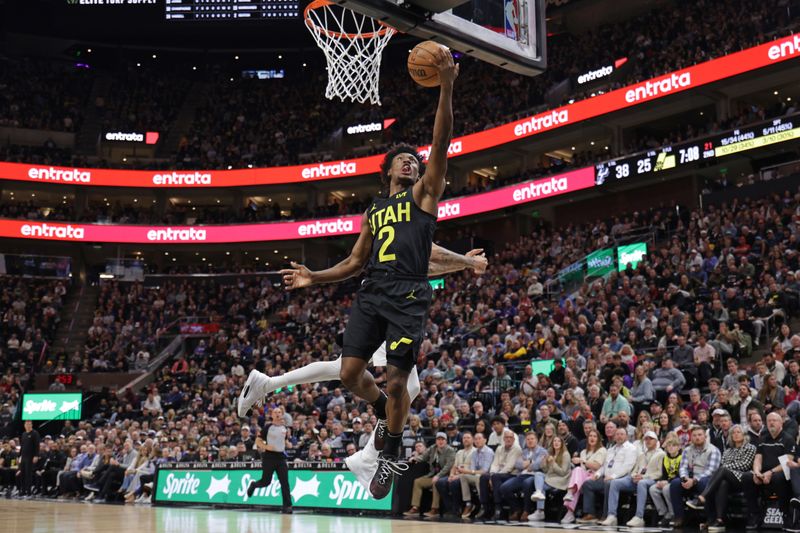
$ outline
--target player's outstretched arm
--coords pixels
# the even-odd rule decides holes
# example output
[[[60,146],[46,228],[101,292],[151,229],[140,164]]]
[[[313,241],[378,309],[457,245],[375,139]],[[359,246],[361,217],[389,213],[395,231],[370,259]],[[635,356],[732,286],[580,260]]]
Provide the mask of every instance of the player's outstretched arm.
[[[488,262],[482,249],[474,249],[463,255],[454,252],[435,244],[432,244],[431,256],[429,261],[428,276],[431,277],[468,269],[472,269],[477,274],[482,274],[485,272]]]
[[[446,183],[447,155],[453,131],[453,118],[452,103],[453,85],[459,71],[459,66],[455,64],[451,52],[445,47],[441,47],[438,51],[435,64],[439,71],[441,83],[439,100],[434,123],[433,134],[433,139],[425,173],[414,188],[415,199],[424,210],[436,214],[436,206],[444,191]]]
[[[363,269],[368,259],[372,242],[372,236],[366,213],[362,218],[360,235],[349,256],[333,267],[319,271],[312,271],[303,265],[291,262],[292,269],[284,269],[279,272],[283,277],[284,284],[288,290],[298,289],[312,285],[337,282],[358,275]]]

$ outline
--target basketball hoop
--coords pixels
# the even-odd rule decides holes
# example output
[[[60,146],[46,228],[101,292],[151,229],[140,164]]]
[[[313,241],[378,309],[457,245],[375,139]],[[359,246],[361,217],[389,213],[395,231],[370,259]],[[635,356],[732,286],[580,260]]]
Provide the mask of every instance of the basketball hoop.
[[[344,101],[348,99],[355,102],[364,103],[368,100],[373,104],[380,105],[379,90],[379,76],[382,51],[396,32],[394,28],[386,25],[377,20],[326,0],[314,0],[305,8],[304,15],[306,26],[325,55],[327,60],[328,80],[325,96],[329,99],[337,97]]]

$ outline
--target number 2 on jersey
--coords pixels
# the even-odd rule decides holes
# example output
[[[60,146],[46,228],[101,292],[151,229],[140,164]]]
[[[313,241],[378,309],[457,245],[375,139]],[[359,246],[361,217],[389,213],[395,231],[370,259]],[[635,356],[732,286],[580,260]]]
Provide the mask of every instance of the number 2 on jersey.
[[[382,262],[392,261],[396,260],[396,255],[392,253],[386,253],[388,248],[395,238],[395,231],[393,226],[384,226],[379,231],[378,236],[379,240],[383,239],[384,234],[386,234],[386,239],[381,246],[379,252],[379,261]]]

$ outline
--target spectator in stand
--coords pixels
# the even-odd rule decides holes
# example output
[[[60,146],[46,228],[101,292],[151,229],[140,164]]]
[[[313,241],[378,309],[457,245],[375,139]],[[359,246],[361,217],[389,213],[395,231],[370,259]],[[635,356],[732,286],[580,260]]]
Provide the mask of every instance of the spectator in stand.
[[[675,391],[680,391],[686,382],[686,380],[682,372],[674,367],[672,360],[668,357],[663,359],[661,368],[653,370],[651,377],[658,401],[665,403],[669,394]]]
[[[661,478],[663,462],[665,455],[660,448],[656,433],[649,431],[644,434],[644,452],[639,455],[631,473],[615,480],[610,483],[608,497],[608,511],[607,518],[599,524],[606,526],[616,526],[619,498],[619,492],[636,492],[636,509],[635,516],[625,524],[631,527],[641,527],[645,526],[644,517],[645,507],[650,488]]]
[[[543,461],[542,468],[545,474],[544,478],[534,475],[536,490],[530,499],[536,501],[537,511],[528,517],[528,521],[543,521],[545,517],[545,507],[546,493],[555,490],[565,491],[569,483],[571,466],[569,453],[564,442],[560,437],[556,436],[553,440]]]
[[[540,486],[543,486],[545,474],[542,468],[548,452],[539,445],[537,436],[535,432],[528,432],[525,436],[525,445],[515,468],[520,471],[518,475],[504,482],[500,488],[501,497],[503,501],[509,502],[511,510],[509,520],[517,520],[526,521],[532,512],[531,499],[536,487],[536,476],[541,477]],[[516,493],[522,495],[523,510],[519,508],[519,498],[515,497]]]
[[[463,471],[469,469],[475,450],[473,446],[473,436],[468,430],[462,434],[462,440],[463,448],[456,452],[453,464],[449,472],[446,473],[448,477],[441,476],[436,483],[436,489],[440,495],[440,499],[446,518],[461,518],[462,495],[460,478]]]
[[[631,414],[631,407],[627,400],[620,393],[620,386],[612,384],[609,390],[609,395],[604,402],[600,417],[600,421],[604,423],[608,420],[617,416],[618,413],[623,412],[629,415]]]
[[[679,473],[679,478],[670,481],[670,496],[674,513],[673,527],[683,527],[685,511],[684,507],[686,496],[703,492],[712,476],[719,468],[721,457],[719,450],[709,443],[706,438],[706,433],[704,429],[698,426],[693,426],[691,430],[691,444],[685,448],[682,458]]]
[[[503,503],[500,488],[505,481],[518,474],[517,463],[522,453],[515,434],[509,429],[504,429],[503,434],[503,443],[495,451],[494,457],[489,471],[480,476],[480,486],[479,493],[482,510],[476,518],[489,518],[493,516],[497,519],[503,514]]]
[[[591,479],[604,464],[607,451],[603,444],[599,432],[593,428],[588,430],[585,447],[577,456],[573,456],[572,461],[573,467],[571,472],[566,494],[564,498],[564,505],[568,511],[561,521],[562,524],[569,524],[575,521],[574,513],[581,493],[581,488],[587,479]]]
[[[471,499],[471,487],[478,487],[480,497],[481,478],[489,473],[494,461],[495,452],[487,446],[485,437],[481,432],[474,435],[475,450],[470,463],[469,468],[462,468],[460,478],[462,498],[464,503],[464,510],[462,514],[462,518],[469,518],[473,511]],[[483,515],[489,515],[484,506],[480,512]]]
[[[417,516],[421,513],[420,504],[423,489],[431,489],[433,496],[431,509],[424,515],[428,517],[438,517],[440,508],[440,495],[437,489],[437,483],[447,473],[451,471],[455,460],[456,450],[447,444],[447,435],[443,432],[438,432],[435,439],[435,445],[427,449],[421,457],[415,459],[416,462],[427,463],[429,468],[426,474],[414,480],[411,504],[411,508],[405,512],[405,516]]]
[[[726,448],[722,456],[720,468],[714,474],[706,487],[698,497],[696,506],[691,501],[691,506],[697,507],[704,506],[707,518],[706,526],[711,531],[725,531],[725,521],[729,496],[733,493],[741,492],[743,488],[742,478],[744,474],[752,470],[756,453],[756,447],[748,443],[746,434],[741,425],[731,426]]]
[[[673,480],[679,479],[680,467],[682,460],[682,448],[679,441],[673,434],[667,438],[664,444],[665,454],[663,459],[661,479],[650,487],[649,492],[651,498],[661,519],[659,523],[659,527],[668,527],[674,518],[674,511],[672,501],[670,494],[670,487]]]
[[[780,415],[776,413],[770,413],[767,417],[767,432],[762,439],[756,446],[756,452],[751,471],[742,474],[742,482],[745,493],[751,496],[747,498],[748,514],[747,529],[757,529],[760,524],[761,509],[767,506],[763,504],[759,506],[759,496],[766,497],[764,488],[777,494],[779,507],[785,512],[790,492],[790,486],[783,474],[780,458],[786,455],[790,460],[794,458],[795,444],[792,440],[783,430],[783,421]]]
[[[583,483],[583,517],[577,521],[583,524],[598,522],[595,499],[599,494],[603,494],[603,511],[599,514],[605,518],[607,512],[608,496],[611,482],[622,477],[629,475],[637,461],[639,453],[635,445],[629,442],[626,430],[622,428],[617,428],[614,434],[614,444],[608,448],[603,466]]]

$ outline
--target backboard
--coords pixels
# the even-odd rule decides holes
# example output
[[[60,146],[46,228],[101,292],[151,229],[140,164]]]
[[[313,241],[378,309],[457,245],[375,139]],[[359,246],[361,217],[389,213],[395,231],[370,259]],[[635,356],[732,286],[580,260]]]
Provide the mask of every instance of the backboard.
[[[546,0],[333,0],[337,4],[379,20],[401,31],[423,39],[436,41],[455,50],[512,71],[532,77],[543,72],[546,66],[546,35],[544,5]]]

